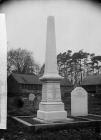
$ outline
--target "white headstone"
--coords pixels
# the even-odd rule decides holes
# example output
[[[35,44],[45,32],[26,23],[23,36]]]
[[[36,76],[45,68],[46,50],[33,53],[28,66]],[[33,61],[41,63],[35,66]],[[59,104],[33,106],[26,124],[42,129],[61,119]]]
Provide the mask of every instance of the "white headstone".
[[[6,129],[7,112],[7,45],[6,30],[6,25],[5,18],[5,14],[0,14],[0,129]]]
[[[84,116],[88,115],[88,94],[85,89],[84,89],[81,87],[76,87],[71,93],[71,115],[74,116]]]
[[[31,93],[29,95],[29,101],[34,101],[35,97],[35,95]]]

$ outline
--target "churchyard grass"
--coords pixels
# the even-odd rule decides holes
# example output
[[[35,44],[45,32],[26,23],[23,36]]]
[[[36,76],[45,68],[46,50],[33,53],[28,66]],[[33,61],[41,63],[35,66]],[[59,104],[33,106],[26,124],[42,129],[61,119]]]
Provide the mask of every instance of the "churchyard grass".
[[[100,140],[101,138],[101,136],[97,133],[96,133],[94,128],[87,128],[71,129],[65,130],[67,129],[55,131],[50,131],[46,130],[39,133],[36,133],[27,131],[27,129],[23,128],[23,125],[19,125],[18,123],[14,121],[9,117],[8,116],[7,122],[8,126],[7,130],[0,130],[0,138],[4,138],[4,140],[68,140]],[[88,109],[90,114],[96,114],[101,115],[101,97],[96,97],[89,95],[88,102]],[[24,106],[16,111],[16,113],[11,115],[17,115],[17,114],[20,110],[20,115],[31,115],[33,114],[32,109],[33,111],[32,105],[28,105],[30,106]],[[65,104],[65,108],[67,109],[68,113],[69,116],[70,114],[70,97],[65,97],[63,100]],[[36,117],[36,114],[35,115]]]

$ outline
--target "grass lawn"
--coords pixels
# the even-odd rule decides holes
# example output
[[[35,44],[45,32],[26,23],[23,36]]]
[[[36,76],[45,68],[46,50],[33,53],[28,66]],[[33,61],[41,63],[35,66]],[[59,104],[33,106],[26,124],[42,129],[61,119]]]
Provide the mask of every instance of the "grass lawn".
[[[95,130],[94,128],[78,129],[77,130],[75,129],[64,130],[52,131],[48,131],[46,130],[39,133],[30,132],[28,131],[20,125],[14,121],[12,121],[9,117],[8,119],[8,128],[5,132],[4,130],[0,131],[0,139],[3,138],[5,139],[3,140],[100,140],[101,138],[101,136],[96,133],[95,134]]]

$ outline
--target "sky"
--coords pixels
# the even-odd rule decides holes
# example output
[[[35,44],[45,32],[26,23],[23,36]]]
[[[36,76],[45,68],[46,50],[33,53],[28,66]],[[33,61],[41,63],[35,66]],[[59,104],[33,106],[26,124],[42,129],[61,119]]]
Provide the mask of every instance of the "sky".
[[[41,65],[43,64],[45,59],[46,37],[46,33],[47,17],[50,16],[54,16],[55,18],[55,26],[56,40],[56,44],[57,54],[61,52],[67,51],[69,49],[75,52],[83,49],[83,50],[88,52],[90,53],[94,53],[97,55],[101,55],[101,7],[91,3],[91,2],[86,1],[68,0],[48,1],[44,0],[39,1],[33,0],[24,0],[22,1],[13,1],[3,4],[2,3],[2,8],[0,10],[1,13],[5,13],[6,15],[7,40],[8,42],[8,50],[13,49],[21,48],[26,49],[33,52],[33,54],[35,61]]]

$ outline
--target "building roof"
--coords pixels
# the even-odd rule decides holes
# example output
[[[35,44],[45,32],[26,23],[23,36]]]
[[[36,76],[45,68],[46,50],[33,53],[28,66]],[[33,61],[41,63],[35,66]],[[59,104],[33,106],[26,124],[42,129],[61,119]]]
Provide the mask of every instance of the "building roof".
[[[38,77],[39,76],[37,76],[34,74],[20,74],[14,73],[9,76],[12,76],[18,83],[23,84],[41,84],[41,82]]]
[[[21,74],[13,73],[7,78],[10,79],[8,78],[13,77],[18,83],[23,84],[42,84],[42,83],[39,79],[39,77],[34,74]],[[71,82],[66,78],[62,79],[60,83],[62,87],[63,86],[72,86]]]
[[[81,85],[101,85],[101,74],[99,75],[92,75],[87,77],[82,81]]]

